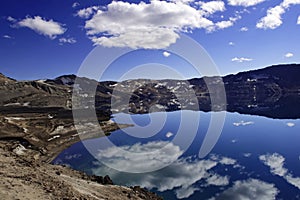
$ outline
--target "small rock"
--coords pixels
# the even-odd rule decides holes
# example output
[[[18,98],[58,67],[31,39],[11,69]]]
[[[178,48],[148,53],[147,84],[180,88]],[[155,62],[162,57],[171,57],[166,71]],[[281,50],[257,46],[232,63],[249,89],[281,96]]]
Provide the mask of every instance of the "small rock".
[[[113,185],[113,182],[107,174],[104,178],[104,184],[107,185]]]

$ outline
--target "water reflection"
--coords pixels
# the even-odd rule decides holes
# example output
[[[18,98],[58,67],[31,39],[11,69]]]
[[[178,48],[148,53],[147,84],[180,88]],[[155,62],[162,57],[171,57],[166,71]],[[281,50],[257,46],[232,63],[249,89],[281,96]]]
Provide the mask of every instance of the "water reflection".
[[[93,157],[85,150],[83,145],[79,143],[64,151],[54,162],[67,164],[74,168],[91,174],[104,175],[109,174],[116,184],[131,185],[140,185],[158,193],[166,199],[244,199],[297,199],[300,195],[300,181],[299,162],[300,150],[297,145],[300,138],[299,129],[300,120],[285,119],[287,120],[272,119],[264,117],[227,113],[224,127],[221,137],[211,153],[203,159],[199,159],[197,155],[210,121],[210,113],[201,113],[197,134],[191,146],[184,152],[179,145],[171,142],[178,128],[179,112],[167,113],[168,118],[162,130],[149,138],[136,138],[126,134],[123,130],[119,130],[110,135],[109,138],[115,146],[95,149],[98,160]],[[143,173],[126,173],[137,169],[145,171],[162,163],[167,163],[178,157],[176,161],[164,168],[156,171]],[[148,118],[148,115],[132,115],[135,121],[142,125],[143,118]],[[96,147],[101,146],[101,138],[88,141]],[[143,154],[143,152],[157,152],[150,156]],[[166,145],[165,151],[155,151]],[[188,127],[184,134],[189,134]],[[116,170],[114,168],[123,170]]]

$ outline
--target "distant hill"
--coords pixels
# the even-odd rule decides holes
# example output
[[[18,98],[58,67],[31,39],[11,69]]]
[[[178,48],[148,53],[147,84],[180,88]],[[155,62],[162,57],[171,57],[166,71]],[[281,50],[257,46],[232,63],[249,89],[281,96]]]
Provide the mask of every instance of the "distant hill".
[[[217,111],[220,110],[237,111],[242,113],[257,114],[268,116],[268,113],[280,113],[273,116],[283,118],[296,117],[300,116],[292,107],[298,105],[300,90],[300,64],[273,65],[262,69],[249,71],[223,77],[210,77],[196,78],[188,80],[152,80],[142,79],[119,82],[110,81],[100,82],[86,78],[77,78],[76,75],[66,75],[58,77],[54,79],[30,81],[19,81],[0,75],[0,107],[14,106],[23,107],[59,107],[70,110],[73,107],[84,109],[87,108],[95,108],[106,113],[117,112],[144,113],[164,110],[171,111],[182,109],[199,110],[208,111],[213,110]],[[211,105],[211,96],[218,100],[218,104]],[[226,97],[221,96],[225,88]],[[286,105],[286,102],[293,102],[293,105]],[[77,98],[73,98],[73,106],[72,103],[72,95]],[[192,95],[197,98],[192,99]]]

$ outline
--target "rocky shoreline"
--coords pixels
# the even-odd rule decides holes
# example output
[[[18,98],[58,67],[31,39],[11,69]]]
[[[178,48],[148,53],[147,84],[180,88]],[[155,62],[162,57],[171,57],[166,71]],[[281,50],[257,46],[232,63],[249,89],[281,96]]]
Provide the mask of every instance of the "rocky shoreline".
[[[137,186],[132,188],[113,185],[113,181],[107,176],[90,176],[82,172],[76,171],[64,166],[52,165],[51,161],[62,151],[83,138],[88,138],[98,137],[100,136],[93,132],[87,128],[91,126],[86,126],[89,135],[79,137],[72,122],[72,118],[68,111],[59,109],[59,112],[55,112],[55,109],[51,109],[51,116],[43,109],[31,108],[29,112],[15,112],[19,109],[4,108],[12,112],[1,112],[0,117],[0,167],[0,175],[1,179],[0,184],[0,196],[6,199],[86,199],[121,199],[162,199],[155,194]],[[125,124],[116,124],[109,120],[105,120],[100,122],[102,129],[106,135],[115,130],[130,126]]]
[[[37,161],[26,157],[26,153],[22,155],[14,150],[20,147],[20,143],[12,140],[10,141],[0,141],[0,175],[1,179],[0,184],[0,196],[8,200],[17,199],[27,200],[42,199],[48,200],[57,199],[80,199],[84,200],[109,199],[121,200],[126,199],[155,199],[162,199],[153,193],[139,187],[128,187],[113,185],[109,177],[89,176],[81,172],[73,170],[67,167],[49,164],[45,162]]]

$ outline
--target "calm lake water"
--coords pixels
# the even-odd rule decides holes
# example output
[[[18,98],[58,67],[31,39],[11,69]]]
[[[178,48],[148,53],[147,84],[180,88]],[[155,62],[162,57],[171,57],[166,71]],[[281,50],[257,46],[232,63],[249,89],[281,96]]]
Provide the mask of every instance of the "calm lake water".
[[[119,123],[129,123],[128,116],[138,125],[136,126],[116,131],[106,138],[99,138],[77,143],[64,151],[54,160],[54,164],[66,164],[75,169],[102,176],[108,174],[116,184],[129,185],[139,185],[147,188],[157,193],[165,199],[286,199],[300,199],[300,120],[278,119],[273,119],[259,116],[243,115],[236,113],[226,113],[225,123],[218,141],[210,153],[204,158],[198,158],[199,150],[208,129],[212,113],[188,111],[175,112],[138,115],[116,114],[114,120]],[[176,139],[177,134],[182,135]],[[89,147],[90,153],[85,147]],[[191,146],[188,141],[192,141]]]

